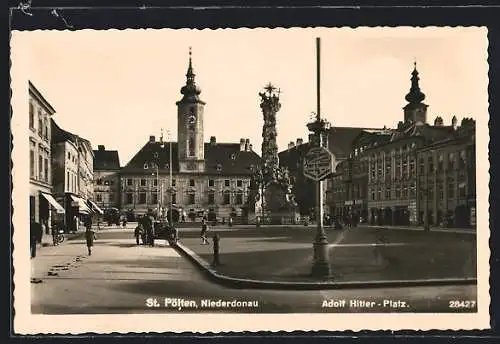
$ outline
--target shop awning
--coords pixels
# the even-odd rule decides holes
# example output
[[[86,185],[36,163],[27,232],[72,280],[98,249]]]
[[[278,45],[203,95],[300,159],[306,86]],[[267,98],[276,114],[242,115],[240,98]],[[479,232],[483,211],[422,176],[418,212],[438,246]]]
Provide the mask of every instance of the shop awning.
[[[102,215],[103,214],[104,214],[103,210],[97,206],[97,204],[91,200],[88,200],[88,201],[92,207],[94,211]]]
[[[42,196],[52,205],[57,212],[58,213],[65,213],[65,209],[54,199],[52,195],[45,193],[41,192]]]
[[[71,199],[78,204],[79,212],[79,213],[86,214],[91,214],[92,212],[92,211],[85,202],[84,200],[78,197],[71,195],[70,194]]]

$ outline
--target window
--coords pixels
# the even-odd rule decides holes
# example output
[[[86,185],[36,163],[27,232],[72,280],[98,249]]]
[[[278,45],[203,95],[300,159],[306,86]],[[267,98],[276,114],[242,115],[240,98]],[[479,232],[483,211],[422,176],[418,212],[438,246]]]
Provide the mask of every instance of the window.
[[[400,186],[397,186],[396,189],[396,197],[398,200],[401,196],[401,191]]]
[[[223,193],[223,204],[227,205],[230,204],[230,193],[226,191],[226,192]]]
[[[371,195],[372,202],[373,201],[375,200],[375,192],[372,192]]]
[[[151,203],[154,204],[158,204],[158,194],[155,192],[154,191],[151,195]]]
[[[43,136],[45,140],[48,140],[48,130],[47,121],[48,120],[44,119],[44,129]]]
[[[215,193],[212,191],[211,190],[208,194],[208,203],[211,204],[215,204]]]
[[[415,175],[415,160],[414,158],[410,158],[410,175],[413,176]]]
[[[241,193],[237,193],[236,196],[236,204],[241,205],[239,204],[243,204],[243,194]]]
[[[437,172],[443,171],[443,156],[441,153],[438,157],[437,171],[439,171]]]
[[[450,183],[448,184],[447,195],[449,199],[453,199],[455,196],[455,187],[454,183]]]
[[[214,180],[213,179],[209,179],[209,187],[214,187]]]
[[[188,196],[188,200],[189,204],[195,204],[195,194],[193,193],[189,193]]]
[[[425,171],[425,162],[423,158],[420,158],[419,161],[419,169],[420,175],[424,175]]]
[[[133,180],[129,178],[127,180],[127,186],[132,186],[133,184]]]
[[[97,193],[96,196],[96,201],[98,202],[102,202],[102,195],[99,193]]]
[[[176,200],[176,193],[172,193],[171,198],[171,200],[172,204],[176,204],[177,203]]]
[[[189,182],[189,186],[194,187],[195,185],[195,180],[194,179],[190,179]]]
[[[385,198],[386,200],[390,200],[391,198],[391,193],[390,189],[387,189],[385,193]]]
[[[195,135],[194,133],[190,133],[190,136],[188,141],[188,145],[189,155],[190,157],[195,156],[195,143],[196,145],[195,139]]]
[[[45,180],[48,184],[49,180],[49,173],[48,169],[49,167],[48,160],[46,157],[44,160],[44,172]]]
[[[38,127],[38,133],[41,138],[43,135],[43,125],[41,112],[39,112]]]
[[[33,104],[30,103],[29,106],[29,127],[30,129],[34,129],[34,108]]]
[[[39,172],[38,179],[41,180],[43,179],[43,159],[41,155],[39,155],[38,163],[39,165]]]
[[[439,199],[442,200],[444,199],[444,189],[442,184],[441,183],[438,187],[438,189]]]
[[[146,162],[143,166],[144,169],[148,169],[149,167],[149,166]]]
[[[146,194],[145,192],[141,192],[140,194],[139,192],[139,203],[141,204],[145,204],[146,202]]]
[[[67,155],[69,160],[71,160],[71,155],[69,151]]]
[[[133,194],[131,193],[127,193],[126,195],[126,199],[125,203],[128,204],[132,204],[133,202]]]
[[[237,180],[237,187],[242,187],[242,180]]]
[[[30,151],[30,177],[33,178],[35,177],[35,154],[33,150],[31,148]]]
[[[97,185],[102,185],[102,179],[97,179],[96,182]]]
[[[452,151],[450,154],[449,152],[448,159],[448,170],[451,170],[455,168],[455,155]]]
[[[230,186],[230,180],[227,180],[226,178],[225,182],[225,186],[228,187]]]
[[[154,178],[156,179],[153,179],[153,186],[157,187],[158,185],[158,179]]]
[[[146,186],[146,179],[140,179],[140,186]]]
[[[434,165],[433,156],[431,156],[433,155],[429,156],[428,161],[428,172],[430,173],[434,172]]]
[[[465,198],[466,193],[465,189],[465,185],[463,184],[461,185],[459,185],[459,198]]]

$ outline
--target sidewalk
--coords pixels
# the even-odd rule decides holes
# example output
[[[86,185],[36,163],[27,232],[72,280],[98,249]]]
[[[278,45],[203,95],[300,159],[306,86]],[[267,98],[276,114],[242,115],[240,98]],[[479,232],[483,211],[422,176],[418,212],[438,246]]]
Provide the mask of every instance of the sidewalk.
[[[83,232],[81,233],[77,233],[60,244],[56,246],[53,245],[40,248],[40,247],[37,248],[36,257],[31,259],[31,273],[32,283],[38,283],[45,278],[52,275],[57,275],[57,272],[63,270],[67,270],[79,264],[82,260],[86,259],[87,249],[83,237]],[[70,240],[74,243],[81,240],[81,245],[75,244],[68,244],[68,240]]]
[[[363,224],[357,226],[363,228],[361,227],[380,229],[388,229],[405,230],[420,231],[424,231],[424,228],[420,226],[396,226],[384,225],[386,226],[380,225],[368,225]],[[430,231],[433,232],[455,233],[476,234],[477,232],[476,228],[452,228],[434,227],[430,227]]]

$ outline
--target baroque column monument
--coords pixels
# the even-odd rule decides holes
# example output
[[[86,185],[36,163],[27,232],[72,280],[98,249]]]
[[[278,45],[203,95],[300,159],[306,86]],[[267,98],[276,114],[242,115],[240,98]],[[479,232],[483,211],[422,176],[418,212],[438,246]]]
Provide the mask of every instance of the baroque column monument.
[[[262,164],[253,171],[251,187],[251,194],[254,196],[249,198],[254,201],[253,206],[257,223],[283,224],[288,223],[294,223],[297,216],[297,205],[291,191],[292,186],[288,170],[279,166],[278,149],[276,141],[277,134],[276,123],[276,115],[281,107],[279,100],[280,91],[275,88],[270,82],[259,95],[261,98],[260,106],[262,110],[264,121],[262,135],[263,139],[262,144]]]

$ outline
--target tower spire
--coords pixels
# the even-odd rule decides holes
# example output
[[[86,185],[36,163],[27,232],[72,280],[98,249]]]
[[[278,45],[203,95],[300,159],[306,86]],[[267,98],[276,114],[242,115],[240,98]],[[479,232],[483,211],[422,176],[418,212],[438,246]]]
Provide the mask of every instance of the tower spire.
[[[196,85],[195,80],[195,75],[193,70],[192,57],[192,50],[189,46],[189,60],[188,67],[186,75],[186,83],[181,89],[181,94],[184,94],[183,100],[190,100],[195,102],[200,101],[199,96],[202,90]]]
[[[193,71],[192,62],[192,47],[189,47],[189,60],[188,69],[186,74],[187,80],[187,84],[193,83],[194,85],[194,79],[195,75]]]
[[[419,81],[420,80],[418,75],[419,75],[417,68],[417,63],[415,59],[414,62],[414,69],[412,72],[411,83],[411,87],[409,92],[405,97],[405,98],[409,103],[414,104],[421,103],[425,98],[425,94],[420,90]]]

